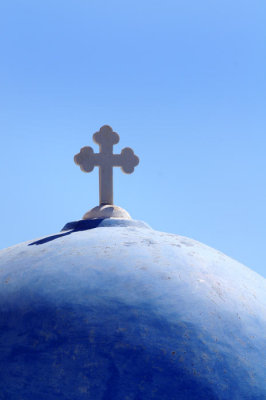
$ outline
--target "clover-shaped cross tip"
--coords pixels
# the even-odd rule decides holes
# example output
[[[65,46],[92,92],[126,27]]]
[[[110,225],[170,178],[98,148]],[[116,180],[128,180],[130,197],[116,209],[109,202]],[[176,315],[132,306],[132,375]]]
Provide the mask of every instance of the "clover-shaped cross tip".
[[[93,149],[91,147],[87,146],[81,148],[80,153],[76,154],[74,157],[74,161],[80,168],[83,172],[91,172],[94,168],[95,164],[94,163],[94,156],[93,158],[94,153]]]
[[[134,168],[139,164],[139,158],[135,155],[133,150],[132,149],[127,147],[128,148],[124,148],[121,152],[121,168],[124,173],[130,174],[134,172]]]
[[[101,146],[109,147],[114,145],[118,143],[120,139],[118,134],[117,133],[113,131],[111,127],[107,125],[105,125],[101,127],[99,131],[94,134],[93,137],[94,142],[100,145]]]

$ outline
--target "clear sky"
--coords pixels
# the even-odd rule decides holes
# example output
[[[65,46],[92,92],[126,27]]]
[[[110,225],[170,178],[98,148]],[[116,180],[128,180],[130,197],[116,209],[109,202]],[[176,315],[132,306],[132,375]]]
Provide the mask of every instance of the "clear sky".
[[[142,161],[133,175],[126,175],[115,169],[114,186],[115,203],[127,209],[134,219],[144,220],[156,229],[191,237],[220,250],[266,276],[265,248],[266,244],[266,156],[266,4],[265,0],[75,0],[8,0],[0,3],[0,83],[1,181],[1,221],[0,248],[59,231],[66,222],[81,218],[84,213],[98,203],[98,170],[86,175],[74,164],[73,157],[84,145],[92,145],[92,134],[104,124],[110,124],[120,135],[117,153],[125,146],[131,146]]]

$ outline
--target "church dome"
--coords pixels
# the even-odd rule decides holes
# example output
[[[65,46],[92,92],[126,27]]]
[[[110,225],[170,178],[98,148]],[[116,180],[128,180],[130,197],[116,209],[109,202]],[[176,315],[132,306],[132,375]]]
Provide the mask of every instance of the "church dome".
[[[99,205],[85,214],[82,220],[67,223],[60,233],[26,242],[0,251],[0,378],[1,386],[0,399],[9,400],[224,400],[266,400],[265,352],[266,312],[266,286],[263,278],[249,269],[219,252],[194,240],[172,234],[155,231],[143,222],[133,220],[125,210],[113,205],[113,167],[120,167],[125,173],[132,173],[140,161],[131,148],[124,148],[120,154],[113,154],[113,145],[119,141],[119,136],[108,126],[104,126],[93,136],[100,149],[96,154],[90,146],[83,147],[74,159],[83,172],[90,172],[95,166],[99,167],[100,198]]]
[[[69,399],[73,400],[180,399],[266,399],[265,374],[265,333],[266,329],[265,304],[265,281],[261,276],[221,253],[192,239],[153,230],[143,222],[113,218],[84,220],[67,224],[63,231],[48,237],[16,245],[0,252],[1,374],[1,399]]]

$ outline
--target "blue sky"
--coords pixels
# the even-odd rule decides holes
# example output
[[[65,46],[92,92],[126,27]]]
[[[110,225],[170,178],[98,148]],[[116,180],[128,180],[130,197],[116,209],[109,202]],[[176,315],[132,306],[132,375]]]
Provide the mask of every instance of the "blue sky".
[[[194,238],[224,252],[265,276],[266,210],[265,158],[266,138],[266,1],[224,0],[168,0],[122,1],[80,0],[54,1],[9,0],[0,4],[0,44],[1,58],[0,69],[1,189],[2,187],[0,248],[59,231],[67,221],[80,219],[84,213],[98,203],[98,173],[83,174],[73,161],[73,157],[84,145],[92,145],[92,134],[104,124],[110,124],[121,136],[116,152],[127,146],[132,147],[141,160],[133,175],[124,175],[119,169],[115,170],[114,185],[115,203],[127,209],[133,218],[146,221],[155,229],[176,233]]]

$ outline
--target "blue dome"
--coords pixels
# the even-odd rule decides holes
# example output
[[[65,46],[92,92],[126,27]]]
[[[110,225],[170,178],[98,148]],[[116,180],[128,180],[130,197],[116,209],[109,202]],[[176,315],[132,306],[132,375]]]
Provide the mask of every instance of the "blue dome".
[[[1,399],[50,400],[64,399],[79,400],[87,399],[98,400],[157,400],[266,399],[266,378],[265,374],[266,290],[265,280],[254,272],[223,254],[196,241],[181,236],[154,231],[142,222],[119,220],[91,220],[67,224],[64,231],[49,237],[16,245],[0,252],[0,340],[1,352],[0,361]]]

